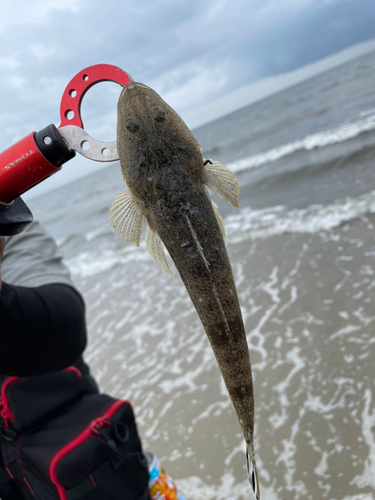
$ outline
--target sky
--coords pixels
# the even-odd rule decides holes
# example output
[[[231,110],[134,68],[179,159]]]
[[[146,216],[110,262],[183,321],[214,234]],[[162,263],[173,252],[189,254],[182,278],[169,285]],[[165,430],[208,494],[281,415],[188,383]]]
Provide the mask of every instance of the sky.
[[[375,0],[89,0],[1,0],[0,23],[0,122],[1,128],[0,147],[2,151],[23,137],[52,123],[58,126],[61,95],[71,78],[83,68],[99,63],[113,64],[126,70],[134,79],[152,87],[178,112],[192,129],[325,69],[366,51],[375,49],[375,9]],[[101,83],[92,88],[83,99],[82,114],[86,131],[97,139],[107,141],[115,140],[116,122],[116,105],[122,87],[112,83]],[[55,176],[35,190],[51,188],[97,169],[101,166],[77,155]],[[344,55],[333,57],[338,52]]]

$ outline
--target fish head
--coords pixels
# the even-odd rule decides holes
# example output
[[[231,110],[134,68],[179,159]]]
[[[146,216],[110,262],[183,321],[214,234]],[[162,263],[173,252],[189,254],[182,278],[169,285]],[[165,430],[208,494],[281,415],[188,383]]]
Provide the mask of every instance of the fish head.
[[[192,181],[200,183],[203,172],[203,160],[199,144],[183,120],[154,90],[141,83],[131,82],[123,88],[118,104],[117,145],[121,167],[125,181],[134,194],[138,186],[146,187],[150,179],[154,182],[166,175],[173,178],[173,172],[181,168],[187,176],[192,177]]]

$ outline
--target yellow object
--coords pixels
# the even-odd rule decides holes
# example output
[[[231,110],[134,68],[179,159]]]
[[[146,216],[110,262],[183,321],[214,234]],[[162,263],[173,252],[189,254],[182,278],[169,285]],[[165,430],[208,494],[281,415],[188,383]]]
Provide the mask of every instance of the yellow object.
[[[160,465],[159,461],[156,456],[148,453],[147,458],[149,462],[149,472],[150,476],[149,481],[149,489],[152,500],[187,500],[185,496],[182,493],[178,491],[177,487],[173,480],[168,474]]]

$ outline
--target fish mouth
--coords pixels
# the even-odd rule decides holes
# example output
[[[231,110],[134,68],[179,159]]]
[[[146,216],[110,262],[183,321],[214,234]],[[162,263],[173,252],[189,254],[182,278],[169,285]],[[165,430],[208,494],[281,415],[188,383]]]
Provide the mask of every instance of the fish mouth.
[[[121,100],[125,94],[140,88],[150,89],[150,87],[138,82],[131,81],[123,87],[119,100]]]

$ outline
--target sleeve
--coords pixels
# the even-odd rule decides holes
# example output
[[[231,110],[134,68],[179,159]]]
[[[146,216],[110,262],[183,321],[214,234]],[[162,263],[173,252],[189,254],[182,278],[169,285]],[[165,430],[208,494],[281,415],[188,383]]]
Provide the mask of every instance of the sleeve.
[[[61,369],[73,363],[83,353],[86,343],[85,306],[82,298],[75,288],[68,269],[62,261],[62,255],[54,240],[37,221],[21,234],[7,238],[4,255],[1,265],[3,285],[0,295],[0,373],[15,375],[32,375]]]
[[[65,368],[75,362],[82,353],[86,345],[86,333],[84,303],[80,295],[72,288],[64,284],[52,284],[34,288],[14,286],[4,283],[0,295],[0,314],[1,336],[0,363],[0,373],[6,375],[34,375]]]
[[[4,255],[1,265],[2,277],[3,281],[9,284],[27,287],[36,287],[54,283],[61,283],[74,286],[69,270],[63,262],[63,256],[55,241],[39,222],[34,221],[26,230],[17,235],[6,238],[6,243]]]

